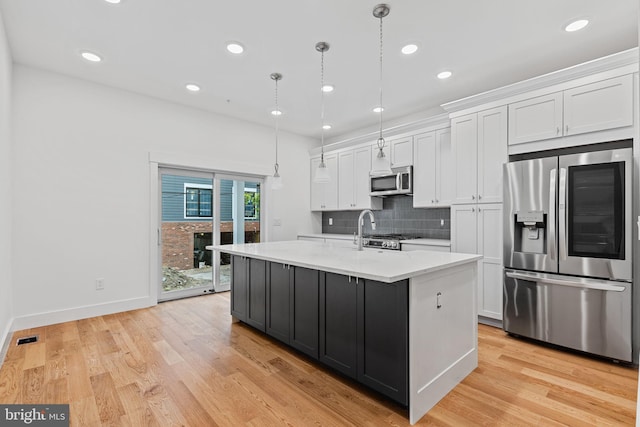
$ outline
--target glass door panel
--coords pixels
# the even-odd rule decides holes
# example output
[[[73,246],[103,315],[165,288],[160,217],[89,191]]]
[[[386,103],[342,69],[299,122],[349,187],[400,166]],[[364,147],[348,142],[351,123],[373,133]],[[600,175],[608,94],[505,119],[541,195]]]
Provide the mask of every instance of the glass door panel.
[[[161,231],[162,283],[159,297],[160,301],[197,295],[213,292],[213,270],[212,253],[204,247],[212,244],[213,230],[214,195],[213,174],[184,171],[161,169],[160,174],[161,202]]]
[[[215,180],[219,192],[219,244],[231,244],[256,243],[261,241],[261,181],[254,178],[244,177],[224,177]],[[230,289],[230,258],[228,254],[221,254],[215,253],[213,263],[219,266],[215,288],[216,292]]]
[[[568,167],[568,256],[616,259],[624,259],[624,246],[623,242],[624,230],[624,161],[611,163]]]

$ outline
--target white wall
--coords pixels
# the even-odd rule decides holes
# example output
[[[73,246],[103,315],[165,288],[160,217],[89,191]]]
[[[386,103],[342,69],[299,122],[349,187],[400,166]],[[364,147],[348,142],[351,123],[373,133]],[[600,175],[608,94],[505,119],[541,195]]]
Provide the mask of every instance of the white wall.
[[[2,360],[2,347],[9,332],[13,315],[12,300],[12,276],[11,259],[12,255],[11,240],[12,221],[11,158],[11,134],[10,130],[11,104],[11,77],[12,73],[11,58],[1,14],[0,16],[0,364]]]
[[[13,69],[14,92],[14,213],[13,255],[14,287],[15,328],[55,322],[152,304],[155,300],[150,284],[150,244],[154,195],[150,192],[150,153],[163,153],[162,158],[195,159],[197,165],[241,164],[247,173],[271,173],[274,160],[274,133],[273,129],[23,66],[17,65]],[[294,239],[299,231],[314,231],[314,220],[309,210],[309,177],[308,152],[318,141],[283,133],[280,138],[279,163],[286,190],[268,202],[267,216],[281,220],[282,227],[271,227],[266,231],[271,240]],[[105,278],[105,291],[95,291],[95,278]]]

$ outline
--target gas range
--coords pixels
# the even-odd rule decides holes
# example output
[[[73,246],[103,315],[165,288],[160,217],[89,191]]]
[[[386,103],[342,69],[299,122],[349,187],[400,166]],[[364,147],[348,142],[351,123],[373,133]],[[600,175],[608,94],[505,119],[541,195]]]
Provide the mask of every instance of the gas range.
[[[417,236],[398,234],[377,234],[373,235],[367,235],[363,237],[363,247],[386,249],[387,250],[401,250],[400,241],[404,240],[408,240],[417,238]]]

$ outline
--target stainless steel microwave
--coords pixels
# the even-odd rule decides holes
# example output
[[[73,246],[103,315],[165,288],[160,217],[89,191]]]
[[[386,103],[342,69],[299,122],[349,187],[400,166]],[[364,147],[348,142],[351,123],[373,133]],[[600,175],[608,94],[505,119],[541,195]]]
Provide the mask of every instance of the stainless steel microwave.
[[[385,196],[406,194],[412,194],[412,166],[406,166],[408,167],[395,168],[391,168],[392,174],[376,175],[370,175],[370,196]]]

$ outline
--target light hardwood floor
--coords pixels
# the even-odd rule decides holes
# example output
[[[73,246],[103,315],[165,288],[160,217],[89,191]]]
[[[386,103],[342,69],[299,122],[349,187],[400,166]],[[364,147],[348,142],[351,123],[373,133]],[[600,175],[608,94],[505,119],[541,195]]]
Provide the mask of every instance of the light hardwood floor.
[[[222,293],[164,303],[152,308],[105,316],[17,332],[0,371],[0,403],[70,403],[71,425],[192,426],[320,426],[404,426],[409,424],[405,409],[313,362],[304,356],[242,324],[232,324],[229,312],[229,293]],[[637,379],[636,369],[549,348],[506,336],[501,330],[481,325],[479,329],[479,367],[427,414],[417,425],[450,426],[633,425],[635,418]],[[39,333],[39,342],[15,347],[16,338]]]

